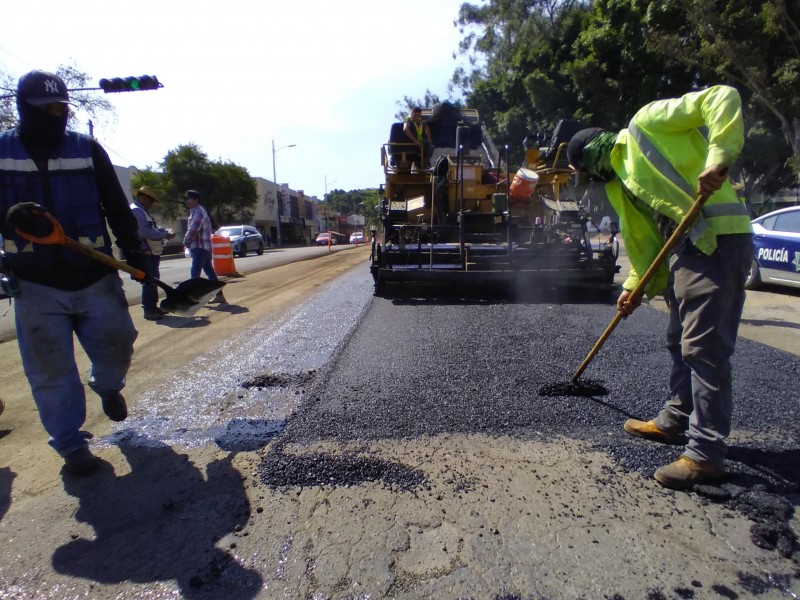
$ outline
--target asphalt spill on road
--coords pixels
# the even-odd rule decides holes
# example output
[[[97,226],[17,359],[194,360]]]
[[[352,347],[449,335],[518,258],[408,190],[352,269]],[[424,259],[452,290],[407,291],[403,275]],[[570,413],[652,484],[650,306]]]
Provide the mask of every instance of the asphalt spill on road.
[[[566,396],[589,397],[609,395],[608,389],[604,386],[602,381],[589,379],[582,379],[584,380],[549,383],[543,385],[539,388],[538,395],[552,397]]]
[[[341,486],[346,487],[371,482],[379,482],[386,487],[400,491],[410,491],[428,483],[423,473],[400,463],[349,453],[340,454],[309,452],[294,454],[287,453],[284,444],[276,444],[270,449],[261,466],[260,471],[262,481],[271,488],[284,489],[295,487],[330,486],[335,487]]]

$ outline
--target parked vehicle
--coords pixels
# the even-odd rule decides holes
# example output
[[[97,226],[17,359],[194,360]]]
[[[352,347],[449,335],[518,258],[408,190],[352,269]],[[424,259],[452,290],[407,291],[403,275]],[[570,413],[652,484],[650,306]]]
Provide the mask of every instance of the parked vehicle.
[[[363,232],[355,232],[350,235],[349,242],[351,244],[361,244],[365,243],[365,238]]]
[[[216,235],[221,235],[230,239],[233,253],[240,257],[246,256],[248,252],[254,252],[258,255],[262,255],[265,246],[263,237],[259,231],[254,227],[247,225],[232,225],[222,227],[216,231]]]
[[[772,284],[800,288],[800,205],[774,211],[753,220],[752,224],[754,233],[755,255],[745,286],[748,289],[756,289],[763,284]]]
[[[322,232],[317,235],[315,242],[318,246],[336,245],[337,243],[336,237],[329,232]]]

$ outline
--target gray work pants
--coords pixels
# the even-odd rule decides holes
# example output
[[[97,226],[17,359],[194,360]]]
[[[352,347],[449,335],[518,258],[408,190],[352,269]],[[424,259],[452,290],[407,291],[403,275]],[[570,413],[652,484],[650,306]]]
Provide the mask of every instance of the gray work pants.
[[[713,255],[707,256],[685,241],[669,259],[671,285],[666,293],[670,318],[667,334],[667,347],[673,361],[669,384],[671,396],[655,420],[658,428],[671,433],[686,433],[688,442],[685,454],[695,460],[723,464],[727,451],[725,440],[730,433],[732,410],[732,377],[731,358],[733,354],[745,297],[744,283],[754,254],[751,234],[718,235],[718,247]]]

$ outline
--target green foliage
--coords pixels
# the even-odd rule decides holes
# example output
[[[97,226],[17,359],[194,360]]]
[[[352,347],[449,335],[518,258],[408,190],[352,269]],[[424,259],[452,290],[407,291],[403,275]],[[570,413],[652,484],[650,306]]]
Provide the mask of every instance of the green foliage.
[[[404,96],[402,100],[395,102],[400,109],[394,116],[397,121],[402,121],[410,115],[412,108],[417,107],[417,106],[422,108],[431,107],[442,102],[438,95],[434,94],[427,89],[423,99],[414,99],[408,96]]]
[[[672,97],[710,85],[726,83],[738,88],[744,100],[747,141],[740,165],[745,190],[770,191],[797,181],[800,165],[800,4],[797,0],[571,0],[487,0],[481,4],[462,4],[458,21],[462,36],[459,51],[469,59],[469,67],[456,69],[451,81],[466,97],[464,104],[477,109],[498,146],[508,144],[515,160],[521,159],[520,142],[528,133],[549,133],[561,118],[575,118],[586,124],[615,129],[623,128],[638,108],[655,99]]]
[[[141,171],[132,178],[133,189],[137,189],[142,185],[148,185],[154,189],[162,200],[161,212],[172,218],[185,215],[187,211],[183,205],[183,195],[187,189],[193,189],[201,193],[201,202],[217,225],[251,222],[257,201],[256,185],[246,169],[230,162],[214,161],[209,160],[206,154],[195,144],[186,144],[168,152],[160,164],[161,172],[156,172],[149,168]]]
[[[588,15],[587,3],[576,0],[491,0],[482,6],[462,4],[458,22],[464,34],[459,51],[470,58],[470,69],[460,68],[454,73],[452,84],[460,88],[468,100],[466,104],[477,109],[498,146],[508,144],[517,159],[521,157],[521,142],[530,132],[550,131],[560,119],[576,113],[579,107],[577,94],[567,68],[574,58],[571,50]]]
[[[772,145],[789,147],[788,164],[800,175],[800,34],[800,2],[792,0],[666,0],[652,4],[648,44],[662,55],[695,70],[701,83],[729,83],[740,91],[748,111],[745,116],[749,123],[759,123],[760,130],[748,131],[748,144],[771,130],[781,133],[784,141],[772,140]],[[774,163],[753,165],[762,173],[769,172]],[[659,18],[664,11],[683,18],[676,20]],[[785,168],[781,178],[786,176]]]
[[[319,204],[318,213],[324,218],[330,218],[340,215],[345,216],[356,214],[365,216],[367,231],[378,226],[378,209],[380,202],[380,197],[377,189],[373,188],[347,191],[336,189],[327,194],[324,201]]]
[[[577,93],[579,108],[575,115],[586,123],[610,129],[624,128],[637,109],[655,99],[680,95],[691,89],[694,73],[680,64],[665,57],[657,51],[650,48],[648,43],[649,31],[645,24],[645,17],[649,3],[636,0],[597,0],[587,18],[574,46],[575,58],[567,66]]]

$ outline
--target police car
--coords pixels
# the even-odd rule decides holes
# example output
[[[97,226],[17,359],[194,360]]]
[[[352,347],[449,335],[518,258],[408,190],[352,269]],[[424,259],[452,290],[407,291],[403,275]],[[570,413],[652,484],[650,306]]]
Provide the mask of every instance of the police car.
[[[752,221],[755,247],[755,257],[745,285],[747,289],[755,289],[765,283],[800,288],[800,205],[771,212]]]

